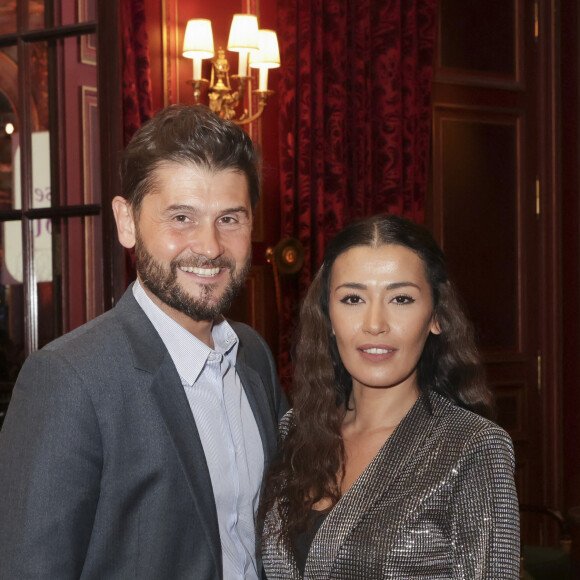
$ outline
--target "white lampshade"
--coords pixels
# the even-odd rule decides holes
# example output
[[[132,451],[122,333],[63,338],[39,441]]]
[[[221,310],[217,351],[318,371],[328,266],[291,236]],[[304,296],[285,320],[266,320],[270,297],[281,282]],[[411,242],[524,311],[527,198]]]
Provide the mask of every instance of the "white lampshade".
[[[232,21],[227,48],[228,50],[237,52],[258,51],[258,23],[256,15],[244,14],[235,14]]]
[[[211,21],[207,19],[193,19],[188,21],[185,34],[183,46],[183,56],[187,58],[196,59],[202,59],[214,57],[214,47],[212,30],[211,25]]]
[[[262,29],[258,33],[258,37],[259,51],[250,53],[250,67],[255,68],[276,68],[280,67],[280,55],[276,32],[272,30]]]

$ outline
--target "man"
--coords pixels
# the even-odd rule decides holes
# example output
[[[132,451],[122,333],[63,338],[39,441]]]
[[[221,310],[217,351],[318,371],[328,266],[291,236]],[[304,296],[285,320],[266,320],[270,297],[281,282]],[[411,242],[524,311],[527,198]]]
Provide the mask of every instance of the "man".
[[[2,580],[87,578],[176,580],[257,579],[263,574],[255,550],[254,521],[264,467],[275,450],[277,423],[287,406],[278,384],[273,359],[263,340],[247,326],[228,322],[221,316],[246,279],[250,263],[252,218],[259,194],[257,155],[248,136],[240,128],[200,107],[173,106],[166,109],[138,131],[124,153],[121,170],[123,196],[112,200],[120,244],[135,251],[138,278],[114,309],[30,355],[19,376],[0,439],[0,576]]]

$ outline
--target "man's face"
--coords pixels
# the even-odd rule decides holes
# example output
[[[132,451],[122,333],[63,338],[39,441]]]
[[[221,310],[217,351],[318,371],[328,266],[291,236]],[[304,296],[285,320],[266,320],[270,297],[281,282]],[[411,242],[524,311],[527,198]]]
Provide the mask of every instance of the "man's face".
[[[155,171],[155,188],[144,197],[138,216],[133,218],[136,265],[139,279],[154,301],[173,318],[182,324],[184,315],[195,321],[211,321],[228,308],[232,300],[243,286],[250,266],[251,248],[252,212],[246,176],[241,173],[229,170],[215,172],[189,164],[166,163]]]

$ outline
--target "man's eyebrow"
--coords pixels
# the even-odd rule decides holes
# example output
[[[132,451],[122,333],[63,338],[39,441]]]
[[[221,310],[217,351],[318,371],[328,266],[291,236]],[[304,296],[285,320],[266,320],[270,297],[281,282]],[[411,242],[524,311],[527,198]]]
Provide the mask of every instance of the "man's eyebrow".
[[[242,213],[246,215],[249,215],[248,209],[244,206],[238,206],[238,207],[223,209],[225,210],[220,211],[220,214],[224,215],[230,213]]]
[[[168,213],[177,212],[184,212],[188,213],[195,214],[199,213],[199,210],[194,206],[186,204],[174,204],[167,207],[164,211]],[[237,207],[223,209],[218,213],[221,215],[232,213],[242,213],[246,215],[249,215],[248,209],[242,205]]]
[[[179,212],[198,213],[198,210],[193,206],[186,204],[174,204],[165,208],[165,212]]]
[[[406,287],[414,287],[420,290],[421,288],[416,284],[412,282],[408,281],[389,283],[386,287],[387,290],[393,290]],[[367,290],[367,285],[361,283],[349,282],[350,283],[345,283],[338,286],[335,288],[338,289],[343,288],[359,290]]]

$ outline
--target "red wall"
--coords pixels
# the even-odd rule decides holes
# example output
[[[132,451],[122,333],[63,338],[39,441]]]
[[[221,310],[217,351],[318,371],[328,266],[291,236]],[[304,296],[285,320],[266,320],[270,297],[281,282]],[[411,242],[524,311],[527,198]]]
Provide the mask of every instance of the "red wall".
[[[260,28],[277,29],[277,12],[275,0],[225,0],[221,2],[181,0],[146,0],[146,12],[150,49],[153,101],[154,110],[160,110],[164,105],[180,102],[192,104],[192,87],[186,83],[192,77],[192,61],[181,56],[181,46],[187,20],[194,18],[207,18],[211,20],[215,47],[221,46],[226,47],[232,16],[236,13],[252,13],[257,15]],[[255,292],[250,298],[257,323],[254,324],[263,334],[273,351],[277,352],[277,317],[271,314],[276,312],[275,289],[271,266],[265,260],[266,249],[279,241],[280,219],[277,97],[275,93],[269,100],[266,110],[251,132],[262,153],[263,169],[263,186],[262,199],[255,218],[253,253],[253,265],[256,272]],[[269,88],[278,92],[279,68],[269,71]],[[231,73],[237,73],[237,54],[226,51]],[[209,79],[211,68],[208,60],[203,63],[203,77]]]

